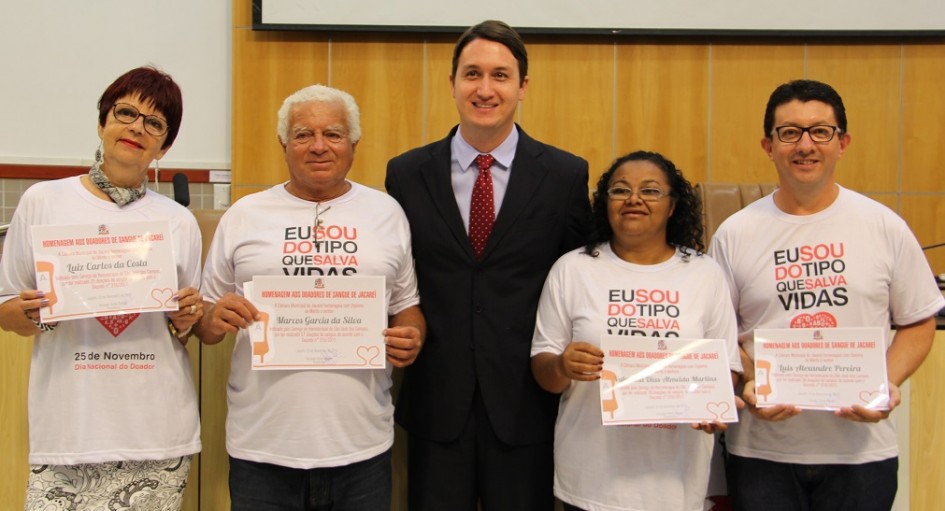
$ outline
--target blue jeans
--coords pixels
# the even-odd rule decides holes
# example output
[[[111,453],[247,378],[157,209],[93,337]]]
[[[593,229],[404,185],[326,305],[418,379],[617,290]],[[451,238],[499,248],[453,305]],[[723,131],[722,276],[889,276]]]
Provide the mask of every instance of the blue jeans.
[[[891,508],[897,491],[898,458],[854,465],[834,464],[809,465],[773,462],[767,460],[729,455],[726,465],[729,491],[735,511],[887,511]]]
[[[391,480],[391,450],[370,459],[344,466],[309,469],[298,469],[263,463],[253,462],[230,457],[229,485],[232,511],[389,511],[391,504],[392,485]]]

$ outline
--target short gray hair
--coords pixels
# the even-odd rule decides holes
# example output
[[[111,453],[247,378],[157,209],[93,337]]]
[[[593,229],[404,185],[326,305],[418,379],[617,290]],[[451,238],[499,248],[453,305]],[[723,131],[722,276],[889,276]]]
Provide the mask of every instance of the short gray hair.
[[[344,107],[347,126],[349,132],[348,137],[352,143],[357,143],[361,138],[360,115],[358,106],[354,98],[347,92],[320,84],[316,84],[300,89],[286,98],[278,111],[277,124],[277,134],[281,143],[285,145],[288,140],[288,115],[294,105],[315,101],[329,103],[339,103]]]

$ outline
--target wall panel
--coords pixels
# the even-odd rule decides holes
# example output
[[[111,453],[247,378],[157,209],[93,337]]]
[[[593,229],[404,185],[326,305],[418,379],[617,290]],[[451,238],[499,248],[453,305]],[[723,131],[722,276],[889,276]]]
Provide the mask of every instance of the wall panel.
[[[885,205],[889,208],[894,211],[899,211],[899,195],[894,193],[872,193],[866,192],[865,194],[874,200],[881,203]]]
[[[0,447],[0,492],[0,503],[11,509],[23,509],[29,468],[27,460],[28,448],[27,392],[31,352],[33,343],[31,338],[24,338],[12,332],[0,331],[0,391]]]
[[[920,244],[926,246],[945,242],[945,196],[941,195],[907,195],[903,198],[900,215],[905,219],[915,234]],[[926,250],[926,255],[930,262],[934,273],[939,274],[945,274],[945,246]]]
[[[656,41],[617,43],[616,65],[617,73],[615,98],[616,122],[615,128],[616,150],[614,157],[639,149],[659,152],[674,162],[690,182],[694,183],[706,180],[708,167],[709,77],[709,44],[660,44]]]
[[[863,44],[812,45],[808,49],[807,78],[823,81],[832,85],[841,94],[847,114],[851,143],[837,167],[837,181],[847,187],[861,191],[897,191],[900,148],[901,49],[899,45]]]
[[[426,41],[424,58],[425,70],[425,87],[423,103],[427,116],[423,121],[424,140],[423,144],[427,144],[442,139],[458,122],[458,114],[452,94],[452,86],[450,81],[452,54],[454,44],[457,37],[435,36]]]
[[[763,116],[768,97],[776,86],[789,80],[804,77],[804,65],[805,47],[800,44],[755,44],[713,44],[709,55],[710,69],[709,95],[710,107],[709,118],[710,162],[707,179],[716,182],[775,182],[777,178],[774,168],[761,148],[760,141],[763,136]]]
[[[902,185],[903,191],[916,192],[945,192],[945,121],[945,95],[942,88],[945,83],[945,41],[937,44],[907,44],[903,46],[903,92]]]
[[[236,337],[229,333],[218,345],[201,345],[202,358],[201,365],[202,382],[200,386],[202,439],[201,468],[199,485],[200,511],[230,510],[228,479],[229,464],[225,443],[225,423],[227,408],[226,390],[232,352]]]
[[[270,185],[288,179],[283,151],[276,135],[277,112],[285,97],[303,87],[316,83],[329,83],[329,44],[325,36],[320,34],[269,32],[254,32],[248,29],[236,28],[233,32],[233,72],[232,181],[234,185]]]
[[[911,448],[910,453],[910,471],[913,476],[910,482],[910,510],[923,511],[941,509],[945,503],[945,487],[942,483],[945,478],[945,466],[942,456],[945,451],[945,437],[942,433],[942,424],[945,424],[945,408],[940,404],[945,391],[945,351],[945,331],[936,331],[932,350],[923,364],[911,378],[910,429]]]
[[[359,145],[349,178],[360,183],[382,188],[388,159],[393,155],[422,144],[422,126],[423,76],[423,43],[401,36],[391,35],[386,37],[373,36],[365,40],[333,39],[331,55],[331,85],[346,91],[354,96],[360,107],[363,142]]]
[[[525,98],[521,105],[521,123],[524,130],[532,137],[583,157],[589,161],[589,178],[593,183],[613,158],[614,86],[614,46],[606,42],[598,44],[577,44],[568,39],[560,42],[548,42],[535,38],[541,42],[528,43],[529,63],[529,83]]]

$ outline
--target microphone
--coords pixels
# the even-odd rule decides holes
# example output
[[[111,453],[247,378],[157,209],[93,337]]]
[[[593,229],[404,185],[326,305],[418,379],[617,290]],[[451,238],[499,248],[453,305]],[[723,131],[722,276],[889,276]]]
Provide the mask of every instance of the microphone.
[[[174,200],[185,207],[189,206],[190,202],[188,179],[186,175],[182,173],[176,173],[172,179]]]

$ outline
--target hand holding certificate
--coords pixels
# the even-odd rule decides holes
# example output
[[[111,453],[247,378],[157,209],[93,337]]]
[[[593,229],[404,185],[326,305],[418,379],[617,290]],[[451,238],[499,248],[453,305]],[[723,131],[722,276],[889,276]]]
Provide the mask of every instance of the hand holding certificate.
[[[252,349],[252,368],[269,370],[306,369],[376,369],[386,367],[385,350],[382,332],[386,325],[385,282],[384,277],[300,277],[256,276],[251,283],[243,284],[246,295],[259,310],[261,319],[253,323],[247,328]]]
[[[600,384],[602,417],[603,425],[718,422],[737,422],[731,375],[724,341],[719,339],[670,339],[616,336],[603,336],[601,345],[605,355]]]
[[[804,409],[825,410],[837,410],[857,404],[871,410],[889,410],[889,394],[885,358],[886,346],[881,328],[827,328],[823,329],[759,329],[755,331],[754,349],[755,367],[755,393],[757,397],[757,407],[761,408],[784,404]]]

